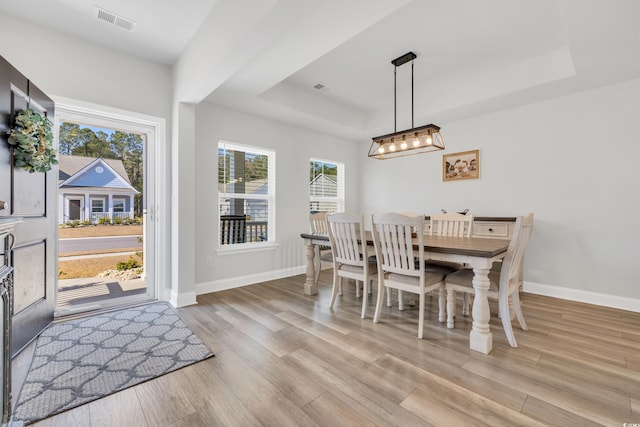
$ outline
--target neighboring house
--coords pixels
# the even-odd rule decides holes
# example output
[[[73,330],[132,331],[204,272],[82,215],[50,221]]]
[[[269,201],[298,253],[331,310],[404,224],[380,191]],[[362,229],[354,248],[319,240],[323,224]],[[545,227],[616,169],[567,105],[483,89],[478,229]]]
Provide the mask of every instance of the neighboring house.
[[[310,181],[310,212],[327,212],[334,213],[337,209],[338,184],[335,179],[321,172]]]
[[[243,242],[265,241],[267,235],[268,201],[257,198],[240,199],[240,204],[235,204],[232,199],[226,199],[222,202],[220,211],[222,228],[226,227],[224,217],[230,215],[246,215],[247,221],[244,227],[246,235],[242,241]],[[268,180],[264,178],[247,181],[245,184],[244,194],[268,195]],[[221,195],[224,191],[224,186],[220,183],[218,188]],[[231,186],[230,191],[234,192],[233,186]]]
[[[59,155],[59,180],[58,187],[59,209],[59,223],[77,220],[82,221],[89,221],[94,224],[98,223],[103,217],[111,222],[134,217],[134,196],[139,193],[131,184],[125,169],[121,160],[85,157],[81,156]]]
[[[249,197],[245,199],[239,199],[243,202],[238,205],[234,205],[230,199],[226,199],[221,204],[220,215],[248,215],[251,220],[258,221],[266,221],[268,205],[267,200],[255,199]],[[245,184],[244,194],[251,195],[251,194],[264,195],[268,194],[268,183],[266,178],[262,178],[248,181]],[[224,185],[219,183],[218,188],[220,193],[224,193]],[[233,193],[236,191],[231,184],[229,190]]]

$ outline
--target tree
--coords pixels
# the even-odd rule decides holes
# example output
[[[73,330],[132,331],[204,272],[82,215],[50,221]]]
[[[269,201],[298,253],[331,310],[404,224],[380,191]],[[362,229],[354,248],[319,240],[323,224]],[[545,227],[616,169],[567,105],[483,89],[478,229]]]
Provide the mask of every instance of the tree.
[[[65,155],[71,155],[79,143],[78,136],[80,132],[80,127],[78,124],[62,122],[60,126],[59,131],[59,153]]]

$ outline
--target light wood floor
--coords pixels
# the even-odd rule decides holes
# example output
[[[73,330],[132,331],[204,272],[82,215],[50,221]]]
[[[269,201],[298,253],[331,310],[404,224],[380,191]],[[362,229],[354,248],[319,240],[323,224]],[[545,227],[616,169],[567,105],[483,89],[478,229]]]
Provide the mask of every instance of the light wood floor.
[[[417,340],[417,311],[411,307],[400,313],[395,305],[383,313],[380,324],[372,324],[374,302],[371,296],[366,320],[359,319],[361,299],[356,299],[353,285],[347,285],[332,314],[328,308],[331,274],[324,270],[318,296],[303,296],[303,275],[198,297],[199,305],[178,309],[181,318],[216,353],[215,357],[40,422],[35,426],[304,426],[308,425],[449,426],[507,426],[524,425],[585,426],[596,425],[621,426],[625,423],[640,423],[640,314],[524,294],[521,300],[530,331],[515,330],[520,348],[509,348],[498,319],[492,316],[494,348],[489,356],[468,350],[470,320],[459,315],[453,331],[437,321],[437,298],[429,299],[424,340]]]

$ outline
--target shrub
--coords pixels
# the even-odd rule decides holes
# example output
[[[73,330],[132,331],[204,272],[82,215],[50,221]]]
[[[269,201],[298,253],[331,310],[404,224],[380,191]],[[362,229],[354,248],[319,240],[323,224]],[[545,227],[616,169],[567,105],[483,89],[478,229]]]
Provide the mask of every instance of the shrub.
[[[118,262],[116,265],[116,270],[122,271],[142,267],[142,266],[138,261],[133,258],[133,256],[130,256],[129,260],[125,262]]]
[[[117,217],[113,218],[113,224],[117,224],[119,225],[123,224],[123,221],[121,217]]]
[[[110,218],[106,217],[102,217],[98,219],[98,224],[110,224],[111,221]]]

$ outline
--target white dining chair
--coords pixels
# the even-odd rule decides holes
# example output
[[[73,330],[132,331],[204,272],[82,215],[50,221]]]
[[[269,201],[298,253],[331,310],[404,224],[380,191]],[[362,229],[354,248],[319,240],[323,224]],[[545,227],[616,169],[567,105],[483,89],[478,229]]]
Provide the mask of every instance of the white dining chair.
[[[315,245],[315,255],[314,259],[315,263],[314,268],[314,284],[317,285],[319,281],[319,278],[323,263],[333,264],[331,248],[325,245]],[[328,231],[327,232],[326,212],[318,212],[316,213],[310,214],[310,230],[311,234],[327,235]]]
[[[378,291],[374,323],[379,323],[386,288],[391,288],[412,293],[419,295],[419,310],[418,339],[423,338],[424,321],[425,294],[434,290],[439,290],[439,321],[443,322],[445,318],[444,271],[426,271],[424,263],[424,215],[411,217],[396,213],[388,213],[377,216],[372,216],[372,232],[376,254],[378,269]],[[414,248],[413,234],[414,229],[417,248]]]
[[[429,235],[440,236],[465,237],[471,237],[473,226],[473,216],[471,213],[463,214],[452,212],[446,212],[448,213],[430,215]],[[465,268],[464,264],[443,261],[431,260],[427,260],[427,268],[432,267],[443,267],[450,270],[448,273]]]
[[[490,287],[488,293],[489,298],[498,299],[499,313],[508,340],[511,347],[517,347],[516,339],[512,328],[509,302],[511,302],[516,317],[522,330],[528,330],[522,311],[519,294],[519,282],[518,278],[520,266],[532,231],[533,221],[533,214],[529,212],[526,216],[517,218],[513,235],[499,272],[493,270],[489,272]],[[471,295],[475,294],[472,282],[474,274],[472,270],[468,269],[448,274],[445,279],[445,285],[447,292],[447,328],[454,328],[456,291],[460,291]]]
[[[333,285],[330,303],[330,309],[332,309],[337,296],[341,292],[343,279],[346,278],[355,280],[356,292],[356,297],[360,296],[358,282],[363,282],[362,297],[362,306],[361,317],[365,318],[368,295],[377,274],[377,269],[374,257],[368,257],[367,246],[364,231],[364,221],[362,215],[357,216],[344,213],[338,213],[326,216],[327,226],[333,257]]]
[[[472,233],[474,217],[467,209],[464,213],[452,212],[447,212],[443,210],[443,214],[438,214],[430,215],[429,224],[429,235],[440,236],[466,237],[470,237]],[[438,260],[427,260],[425,265],[427,269],[445,269],[445,275],[468,267],[465,264]],[[467,294],[464,295],[462,311],[465,316],[469,314],[468,303],[469,299]]]
[[[429,234],[432,235],[446,236],[463,237],[470,237],[472,233],[473,223],[473,215],[470,213],[462,214],[455,212],[446,212],[448,213],[430,215],[430,221]]]

